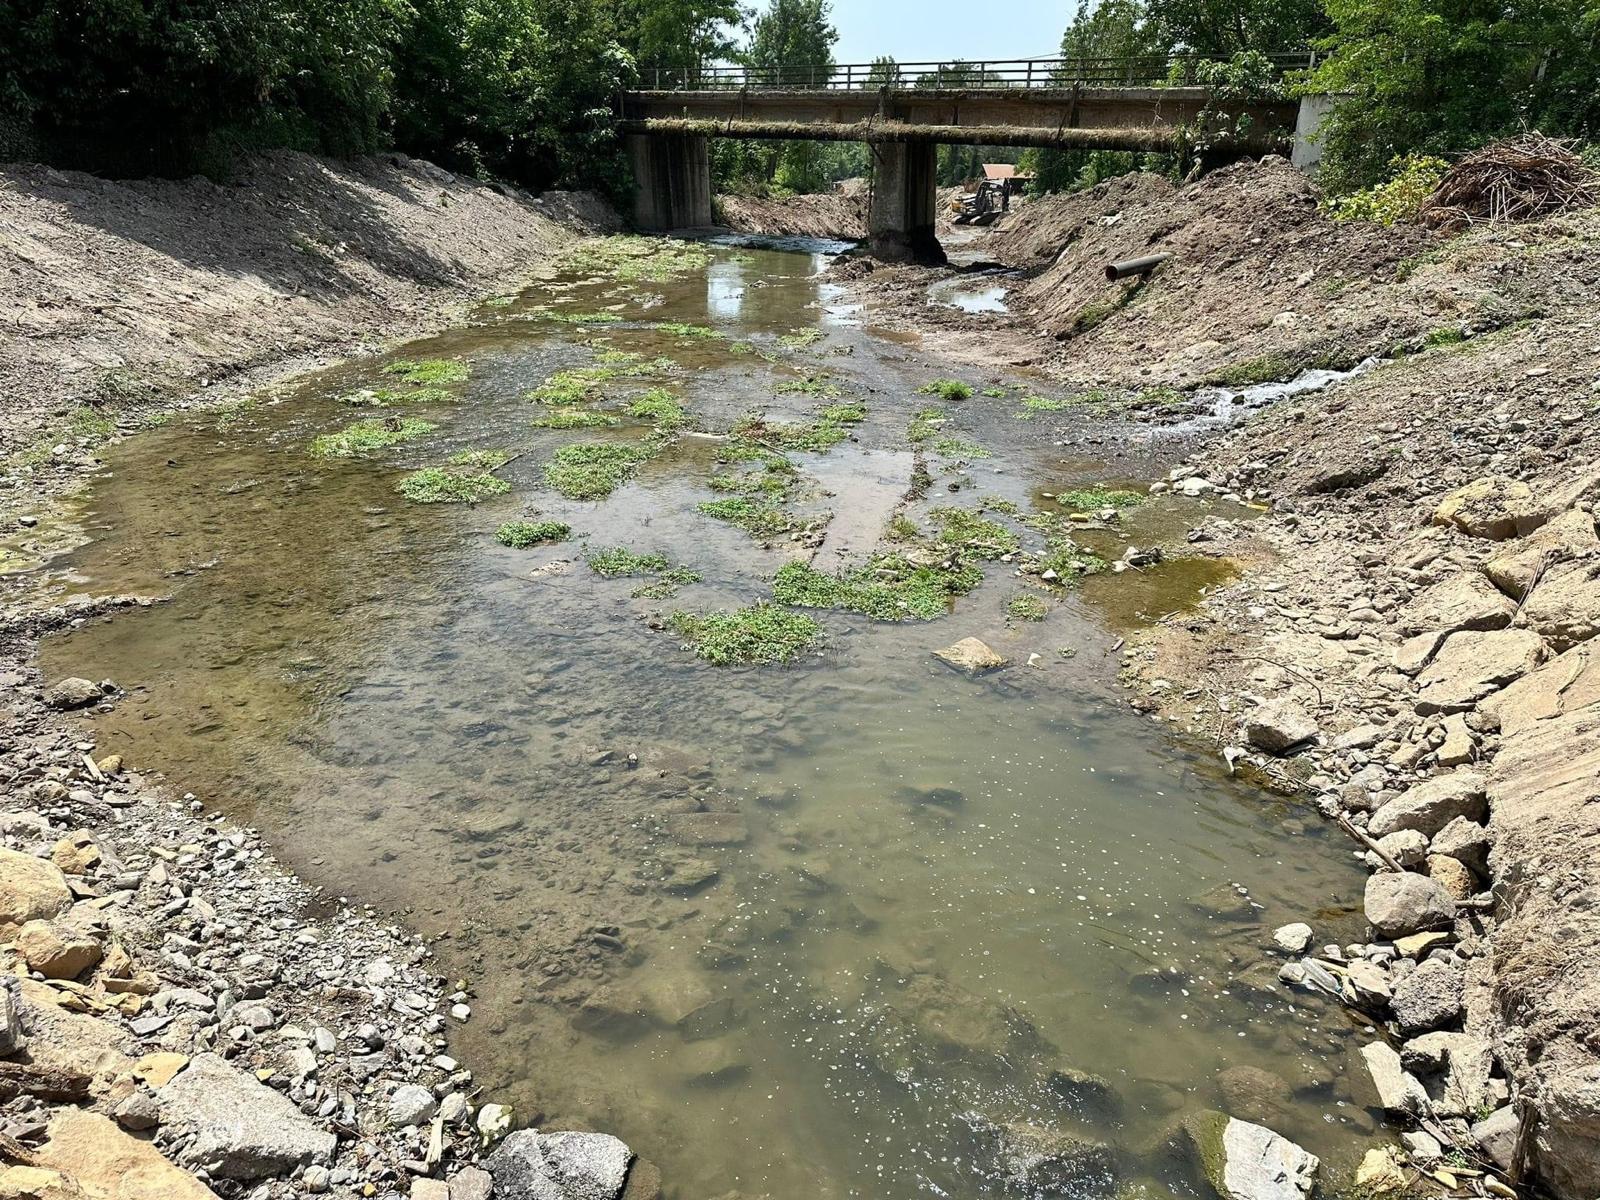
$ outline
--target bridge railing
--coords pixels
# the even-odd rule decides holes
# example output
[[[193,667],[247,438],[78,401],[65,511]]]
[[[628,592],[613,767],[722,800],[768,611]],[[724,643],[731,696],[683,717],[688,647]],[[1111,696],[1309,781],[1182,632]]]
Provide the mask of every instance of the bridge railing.
[[[1174,86],[1199,83],[1199,65],[1210,57],[1195,53],[1136,57],[1088,57],[910,63],[837,64],[830,66],[763,67],[719,63],[690,68],[641,67],[639,87],[657,91],[748,90],[878,90],[884,88],[953,89]],[[1267,55],[1279,75],[1316,65],[1314,51],[1295,51]]]

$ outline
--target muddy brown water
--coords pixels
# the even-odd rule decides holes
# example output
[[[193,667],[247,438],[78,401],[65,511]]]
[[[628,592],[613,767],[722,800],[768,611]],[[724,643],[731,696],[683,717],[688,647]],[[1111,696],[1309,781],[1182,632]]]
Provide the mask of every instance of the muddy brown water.
[[[1161,1147],[1185,1112],[1220,1107],[1267,1123],[1338,1165],[1352,1162],[1375,1121],[1346,1088],[1351,1026],[1336,1008],[1276,986],[1270,929],[1309,916],[1323,941],[1353,940],[1362,874],[1308,815],[1252,789],[1128,710],[1111,675],[1113,641],[1132,625],[1187,606],[1227,568],[1189,559],[1051,594],[1046,620],[1007,623],[1006,602],[1028,587],[1001,562],[940,621],[891,623],[824,611],[825,649],[791,666],[721,669],[695,660],[662,625],[667,612],[732,607],[767,595],[775,568],[810,551],[782,539],[773,549],[699,512],[719,433],[749,409],[801,420],[824,401],[774,387],[820,373],[869,410],[853,438],[822,454],[795,452],[801,514],[834,513],[814,553],[827,570],[871,553],[897,510],[925,523],[928,506],[1008,499],[1028,513],[1068,486],[1151,478],[1175,446],[1066,412],[1019,417],[1016,400],[1040,381],[950,406],[946,429],[991,452],[964,462],[928,453],[929,495],[904,504],[916,458],[905,434],[922,383],[951,372],[869,332],[872,321],[815,279],[820,253],[740,247],[667,284],[561,277],[403,354],[470,362],[459,402],[420,409],[437,433],[357,460],[314,460],[308,440],[360,417],[337,397],[382,382],[375,363],[342,365],[229,414],[195,413],[113,447],[78,516],[91,541],[38,578],[43,589],[171,593],[171,603],[74,630],[43,647],[46,672],[114,679],[129,692],[97,725],[98,745],[268,832],[292,866],[340,893],[405,912],[473,993],[474,1016],[453,1038],[490,1098],[513,1101],[521,1120],[613,1131],[662,1168],[670,1197],[1103,1195],[1112,1184],[1191,1191],[1197,1181]],[[604,348],[675,360],[664,377],[608,383],[603,410],[656,383],[681,394],[695,428],[604,502],[567,502],[541,485],[541,465],[559,443],[640,435],[635,422],[611,431],[535,432],[525,391]],[[407,505],[394,490],[403,473],[468,448],[510,449],[510,493],[474,507]],[[634,597],[642,579],[601,579],[583,563],[584,549],[617,545],[664,554],[704,575],[670,600]],[[1084,538],[1113,555],[1129,542],[1179,545],[1207,506],[1168,498]],[[1014,664],[977,680],[949,672],[930,652],[963,636],[984,637]],[[520,552],[492,538],[500,522],[534,513],[572,524],[574,541]],[[1054,1183],[1017,1184],[1028,1137],[1058,1139]],[[624,323],[581,327],[542,319],[543,305],[577,312],[613,307]],[[686,339],[651,322],[709,324],[727,337]],[[777,338],[813,326],[826,336],[801,348]]]

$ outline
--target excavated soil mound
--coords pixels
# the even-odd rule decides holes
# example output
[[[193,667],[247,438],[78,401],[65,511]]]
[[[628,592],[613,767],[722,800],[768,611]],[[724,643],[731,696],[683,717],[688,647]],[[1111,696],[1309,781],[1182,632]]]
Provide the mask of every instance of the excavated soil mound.
[[[797,236],[859,240],[865,238],[869,192],[866,180],[846,180],[832,192],[781,197],[763,197],[728,195],[717,197],[720,222],[737,232],[773,236]]]

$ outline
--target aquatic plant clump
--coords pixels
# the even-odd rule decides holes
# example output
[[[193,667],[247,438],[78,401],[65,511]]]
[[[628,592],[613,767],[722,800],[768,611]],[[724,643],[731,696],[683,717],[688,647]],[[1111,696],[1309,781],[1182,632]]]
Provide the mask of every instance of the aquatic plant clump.
[[[408,360],[402,359],[390,363],[383,368],[385,374],[394,375],[412,384],[440,386],[465,382],[470,377],[470,370],[467,364],[458,360],[433,359],[427,360]]]
[[[778,343],[786,349],[795,350],[806,348],[821,340],[825,335],[820,328],[814,326],[795,330],[778,337]]]
[[[991,452],[985,447],[968,439],[954,436],[935,439],[931,444],[933,451],[942,458],[951,459],[983,459],[991,456]]]
[[[418,386],[402,390],[385,388],[371,389],[362,389],[340,396],[341,402],[354,407],[385,407],[397,404],[418,404],[451,403],[458,399],[456,394],[438,386]]]
[[[502,524],[495,532],[496,540],[504,546],[515,549],[526,549],[539,545],[563,541],[570,537],[571,527],[563,523],[551,521],[532,522],[524,521],[514,521]]]
[[[1073,407],[1073,401],[1068,399],[1031,395],[1022,398],[1020,402],[1021,410],[1015,415],[1020,419],[1029,419],[1039,412],[1059,412]]]
[[[386,448],[419,438],[438,429],[435,424],[415,418],[375,419],[358,422],[338,432],[320,435],[312,440],[309,450],[313,456],[346,458]]]
[[[897,621],[910,618],[928,620],[948,614],[952,598],[970,592],[982,582],[982,573],[977,567],[953,562],[949,565],[914,562],[902,554],[877,555],[865,566],[851,569],[838,576],[827,575],[803,563],[789,563],[779,570],[774,580],[774,598],[783,603],[809,608],[834,608],[857,612],[876,620]]]
[[[789,662],[816,645],[822,634],[821,626],[811,618],[768,602],[759,603],[733,611],[698,614],[680,611],[672,614],[670,621],[672,628],[683,637],[697,656],[715,665],[760,665]]]
[[[585,558],[590,569],[605,578],[657,573],[665,571],[671,566],[665,555],[636,553],[623,547],[612,547],[591,551]]]
[[[670,430],[680,428],[686,421],[685,410],[674,395],[664,388],[655,388],[645,393],[630,404],[627,411],[632,417],[654,421],[659,429]]]
[[[445,503],[476,503],[486,498],[510,492],[510,484],[490,473],[474,471],[464,467],[425,467],[403,478],[396,489],[409,501],[422,504]]]
[[[804,394],[826,399],[832,399],[842,395],[842,389],[825,376],[809,376],[803,379],[788,380],[781,383],[774,389],[776,394]]]
[[[829,405],[822,410],[820,416],[823,422],[838,424],[854,424],[863,422],[866,418],[866,410],[864,405],[859,403]]]
[[[632,475],[639,466],[659,453],[662,442],[652,441],[643,443],[580,442],[561,447],[544,467],[543,476],[547,485],[567,498],[588,500],[605,498]]]
[[[941,409],[934,407],[920,409],[912,418],[908,426],[907,439],[914,444],[920,444],[933,436],[943,424],[946,419],[946,413]]]
[[[1084,576],[1100,573],[1108,569],[1109,565],[1105,559],[1078,545],[1069,538],[1051,538],[1047,543],[1046,552],[1037,559],[1036,564],[1041,574],[1047,576],[1047,581],[1070,585]]]
[[[549,414],[530,422],[530,428],[539,429],[566,430],[615,427],[621,424],[620,419],[609,414],[590,411],[585,409],[560,407],[553,409]]]
[[[758,538],[771,538],[793,530],[798,523],[792,514],[774,505],[763,503],[747,497],[734,497],[700,503],[697,507],[700,512],[717,519],[729,522]]]
[[[971,385],[959,380],[938,379],[916,389],[918,395],[934,395],[947,402],[970,400],[975,391]]]
[[[1125,489],[1105,488],[1086,488],[1064,491],[1056,494],[1055,499],[1059,505],[1073,512],[1093,512],[1108,508],[1123,508],[1136,506],[1146,499],[1145,493]]]
[[[550,320],[561,323],[579,325],[601,325],[621,323],[624,319],[621,315],[613,312],[575,312],[547,311],[544,315]]]
[[[939,526],[938,542],[947,547],[970,549],[981,557],[993,560],[1019,551],[1021,547],[1020,537],[1011,530],[973,510],[950,507],[939,507],[928,512],[929,519]]]
[[[562,261],[564,270],[607,276],[618,281],[663,283],[704,268],[712,262],[712,253],[702,245],[682,240],[632,235],[617,235],[583,242]]]
[[[1042,621],[1048,613],[1048,604],[1038,596],[1024,593],[1011,598],[1007,605],[1006,613],[1009,619],[1030,622]]]
[[[660,322],[653,327],[664,333],[686,339],[713,340],[723,337],[721,333],[711,327],[675,322]]]

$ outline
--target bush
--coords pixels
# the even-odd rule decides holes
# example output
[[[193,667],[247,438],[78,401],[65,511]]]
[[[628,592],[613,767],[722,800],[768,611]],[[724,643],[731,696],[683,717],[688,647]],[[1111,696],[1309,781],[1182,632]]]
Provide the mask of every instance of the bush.
[[[1345,196],[1332,204],[1331,210],[1336,219],[1366,221],[1389,225],[1414,220],[1449,168],[1449,164],[1436,156],[1412,154],[1390,160],[1390,179]]]

